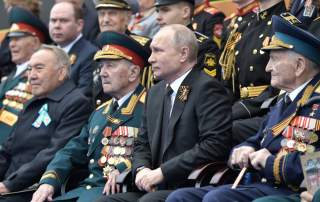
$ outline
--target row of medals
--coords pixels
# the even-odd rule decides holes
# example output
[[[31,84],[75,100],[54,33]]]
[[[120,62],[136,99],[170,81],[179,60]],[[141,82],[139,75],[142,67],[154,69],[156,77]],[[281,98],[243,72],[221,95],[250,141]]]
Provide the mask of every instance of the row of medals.
[[[5,98],[3,101],[3,105],[11,107],[19,111],[23,109],[23,105],[26,101],[30,100],[33,96],[31,93],[31,91],[26,83],[20,82],[14,89],[10,90],[5,93]]]
[[[131,158],[133,150],[134,136],[129,134],[128,136],[115,136],[103,137],[101,141],[102,145],[104,145],[104,146],[101,152],[102,156],[99,160],[98,163],[101,167],[105,167],[103,169],[103,174],[105,178],[107,177],[109,173],[113,170],[115,165],[119,164],[119,163]],[[108,163],[108,165],[105,164]]]
[[[313,131],[306,130],[301,128],[295,128],[297,127],[288,126],[293,128],[292,133],[294,133],[290,136],[294,138],[285,138],[281,140],[281,147],[290,152],[298,150],[296,151],[311,153],[315,151],[315,147],[310,144],[312,144],[318,141],[318,135]]]

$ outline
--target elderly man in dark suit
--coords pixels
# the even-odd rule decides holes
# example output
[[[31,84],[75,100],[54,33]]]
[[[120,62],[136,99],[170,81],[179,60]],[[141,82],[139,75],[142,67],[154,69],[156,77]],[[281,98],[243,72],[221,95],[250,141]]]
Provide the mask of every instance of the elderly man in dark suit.
[[[50,35],[53,41],[60,47],[69,55],[71,63],[71,77],[75,84],[82,90],[84,94],[88,96],[92,96],[92,77],[93,69],[92,65],[93,61],[93,57],[98,48],[96,47],[84,38],[82,33],[83,25],[83,17],[82,10],[78,6],[74,6],[71,2],[62,2],[54,5],[52,8],[50,13],[49,30]]]
[[[92,110],[91,104],[88,98],[81,93],[69,78],[69,74],[70,64],[68,56],[61,49],[54,46],[43,46],[31,56],[28,68],[28,79],[30,83],[31,92],[34,96],[26,105],[21,113],[14,129],[8,138],[1,147],[0,152],[0,194],[6,194],[25,189],[37,182],[38,182],[47,165],[59,149],[63,147],[70,138],[78,134],[82,126]],[[30,201],[31,197],[31,192],[27,193],[0,198],[0,201],[10,201],[14,202],[23,201]]]
[[[231,122],[231,107],[225,90],[216,80],[200,69],[194,67],[197,62],[197,52],[198,44],[194,33],[185,26],[176,24],[163,27],[155,36],[151,44],[152,53],[148,61],[152,64],[154,76],[162,81],[152,87],[147,95],[145,114],[139,134],[134,146],[133,163],[133,174],[135,178],[135,184],[141,192],[124,193],[102,198],[101,201],[147,201],[164,201],[169,193],[176,188],[187,185],[187,177],[192,170],[211,161],[224,160],[229,153]]]

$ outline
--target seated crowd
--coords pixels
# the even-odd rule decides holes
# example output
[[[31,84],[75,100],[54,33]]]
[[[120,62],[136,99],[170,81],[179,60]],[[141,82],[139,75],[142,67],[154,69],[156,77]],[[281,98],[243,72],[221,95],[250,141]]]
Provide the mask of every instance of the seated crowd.
[[[320,3],[315,0],[240,0],[215,2],[206,0],[99,0],[92,1],[76,0],[56,0],[48,15],[49,21],[47,25],[39,18],[40,0],[4,0],[10,27],[0,31],[4,36],[0,44],[0,202],[43,202],[47,201],[110,202],[151,202],[155,201],[180,202],[231,202],[235,201],[274,202],[306,201],[320,202],[320,179],[307,177],[306,172],[312,168],[305,168],[301,159],[311,155],[316,156],[320,148],[320,36]],[[233,13],[226,17],[227,12],[231,5],[235,8]],[[133,13],[134,4],[141,8],[137,13]],[[320,167],[315,166],[316,172],[320,173]]]

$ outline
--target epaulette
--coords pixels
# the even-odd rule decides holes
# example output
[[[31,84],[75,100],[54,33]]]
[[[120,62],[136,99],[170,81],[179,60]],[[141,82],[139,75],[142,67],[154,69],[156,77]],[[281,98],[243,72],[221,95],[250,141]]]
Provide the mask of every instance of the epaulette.
[[[194,32],[195,34],[198,41],[198,42],[202,43],[204,41],[208,39],[208,37],[207,36],[202,34],[202,33],[195,31]]]
[[[106,106],[111,104],[112,100],[113,99],[111,99],[107,101],[102,104],[96,108],[96,111],[100,110],[102,108],[106,107]]]
[[[217,13],[221,13],[221,11],[213,7],[208,7],[204,9],[204,11],[213,15],[216,15]]]
[[[139,43],[143,46],[147,45],[146,44],[150,39],[146,37],[133,34],[130,35],[130,36]]]
[[[144,104],[145,102],[147,92],[144,90],[141,95],[139,101]]]
[[[142,95],[143,96],[145,91],[147,90],[143,89],[141,93],[138,96],[134,94],[135,95],[132,95],[127,106],[121,109],[121,114],[126,115],[130,115],[132,114],[134,110],[136,105],[137,105],[138,101],[140,101]]]

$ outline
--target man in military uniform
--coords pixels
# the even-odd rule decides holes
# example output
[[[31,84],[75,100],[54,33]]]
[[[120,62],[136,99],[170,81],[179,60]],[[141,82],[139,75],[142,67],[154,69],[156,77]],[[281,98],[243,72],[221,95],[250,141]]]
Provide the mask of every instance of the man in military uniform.
[[[31,56],[28,66],[28,79],[30,83],[31,92],[34,97],[26,104],[21,112],[14,128],[5,142],[1,145],[0,154],[0,177],[1,175],[0,190],[1,196],[0,201],[13,202],[30,201],[31,197],[31,192],[21,193],[15,195],[11,192],[22,191],[39,181],[41,175],[50,161],[58,150],[64,146],[71,137],[73,137],[79,133],[83,124],[90,114],[92,109],[90,101],[80,92],[69,78],[70,68],[70,63],[68,57],[63,50],[54,46],[44,45]]]
[[[23,108],[25,103],[33,97],[28,86],[26,72],[28,62],[31,56],[40,46],[44,42],[49,38],[48,31],[45,25],[35,16],[23,8],[17,7],[13,7],[10,12],[9,19],[12,24],[8,34],[9,39],[10,37],[9,47],[12,57],[12,61],[16,64],[15,68],[5,81],[2,82],[0,86],[0,104],[1,108],[0,123],[0,143],[2,143],[11,132],[18,118],[18,114]]]
[[[269,58],[269,53],[261,50],[262,46],[270,41],[272,35],[272,31],[271,27],[272,23],[271,18],[272,15],[279,15],[286,10],[283,0],[266,0],[264,1],[259,1],[259,12],[250,14],[246,19],[246,24],[242,23],[241,26],[235,27],[230,34],[227,43],[220,59],[220,63],[222,67],[224,80],[229,84],[231,84],[230,88],[234,96],[235,102],[232,108],[233,112],[233,138],[236,144],[240,143],[256,133],[265,115],[268,111],[268,107],[271,103],[265,103],[262,110],[262,103],[278,94],[278,90],[270,87],[270,74],[264,70]]]
[[[49,32],[52,39],[54,43],[60,47],[69,55],[71,64],[71,75],[70,75],[77,87],[81,89],[85,95],[91,98],[92,94],[92,87],[93,57],[98,48],[85,39],[82,33],[83,28],[84,24],[83,17],[83,13],[81,9],[70,2],[61,2],[55,4],[52,8],[50,12],[49,27]]]
[[[131,19],[131,8],[129,4],[124,0],[97,0],[96,4],[96,8],[98,13],[99,26],[101,32],[108,31],[114,31],[120,33],[125,34],[129,36],[138,42],[143,46],[149,50],[150,39],[139,35],[133,34],[128,30],[128,25]],[[109,95],[103,92],[99,75],[100,68],[96,68],[94,71],[93,76],[94,83],[93,92],[94,97],[98,106],[105,100],[111,99]],[[151,86],[153,82],[151,68],[145,68],[141,78],[141,83],[147,88]],[[101,47],[105,44],[100,44],[98,39],[97,44]]]
[[[237,201],[248,202],[263,196],[274,195],[287,195],[295,193],[299,191],[299,187],[303,179],[303,173],[300,161],[300,155],[309,152],[313,152],[320,148],[320,129],[319,125],[320,121],[320,102],[318,98],[320,94],[320,40],[313,36],[308,32],[292,24],[288,21],[278,16],[272,16],[274,34],[270,43],[261,50],[266,51],[271,51],[269,61],[265,71],[271,72],[271,85],[286,92],[272,109],[261,126],[258,133],[233,149],[229,162],[231,166],[238,166],[245,172],[249,167],[257,172],[261,176],[261,181],[253,182],[249,184],[231,188],[231,185],[225,185],[215,188],[210,186],[197,189],[193,188],[179,190],[172,194],[167,200],[168,202],[189,201],[195,202],[199,201],[208,202],[222,201],[226,202]]]
[[[180,24],[184,25],[193,30],[192,25],[192,21],[194,6],[194,0],[156,0],[155,6],[157,10],[158,14],[157,20],[161,28],[162,27],[171,24]],[[199,45],[197,64],[197,67],[204,69],[205,72],[215,78],[220,79],[220,69],[218,66],[218,60],[220,53],[218,45],[206,36],[196,31],[194,31],[198,41]]]
[[[97,52],[94,58],[98,61],[101,67],[100,75],[102,79],[103,90],[114,97],[102,105],[91,115],[88,122],[83,128],[79,136],[74,138],[61,150],[57,153],[55,157],[48,166],[40,181],[41,185],[35,193],[31,202],[40,202],[52,199],[54,192],[59,193],[59,189],[69,175],[72,169],[78,165],[87,165],[90,173],[86,179],[81,182],[81,186],[66,193],[56,198],[55,201],[81,201],[85,202],[92,201],[103,194],[113,194],[119,191],[115,181],[117,176],[126,169],[131,167],[132,148],[134,140],[138,134],[146,93],[145,89],[139,84],[141,71],[147,63],[148,53],[141,45],[131,38],[125,35],[115,32],[102,32],[100,35],[100,43],[106,44],[101,50]]]
[[[195,7],[193,19],[192,26],[194,30],[203,34],[207,36],[214,41],[221,47],[221,40],[223,28],[223,22],[225,17],[224,13],[216,8],[212,5],[211,5],[209,0],[196,0],[195,2],[196,6]]]

